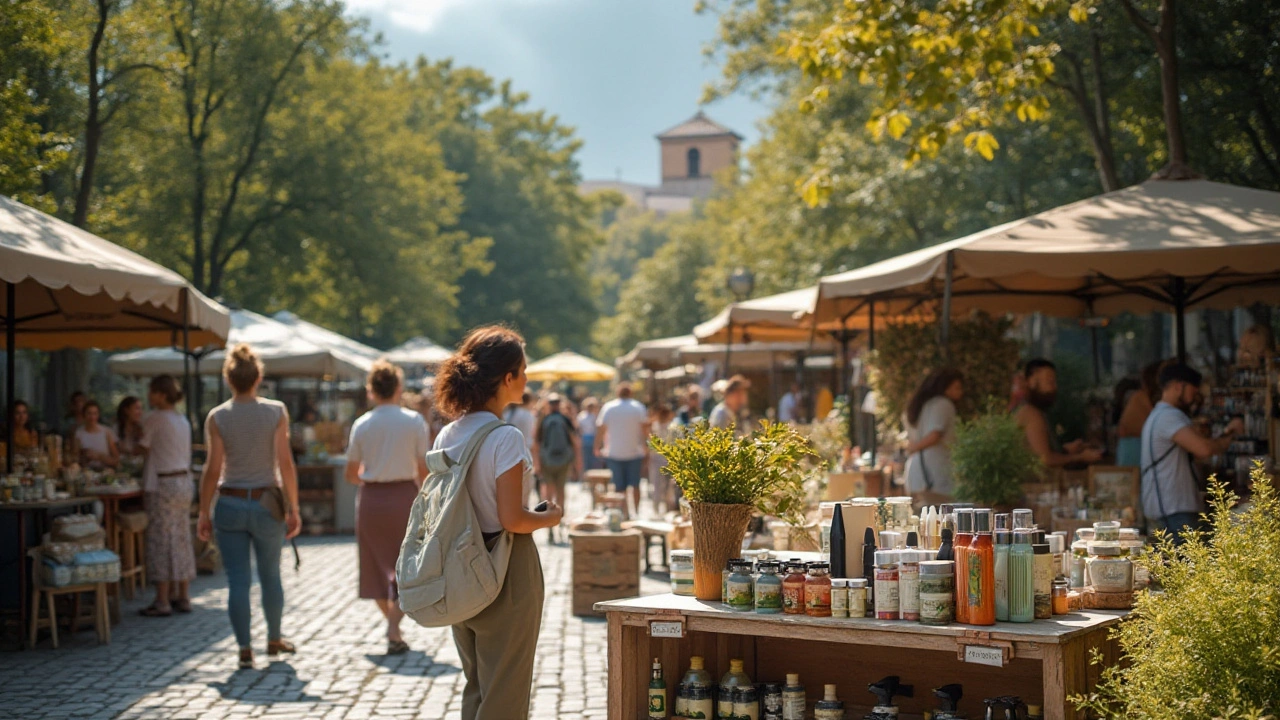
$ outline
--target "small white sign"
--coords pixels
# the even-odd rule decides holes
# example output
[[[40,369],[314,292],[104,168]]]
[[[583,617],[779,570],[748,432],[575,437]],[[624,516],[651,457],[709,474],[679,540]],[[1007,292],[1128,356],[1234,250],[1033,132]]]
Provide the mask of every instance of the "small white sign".
[[[1003,649],[996,647],[989,647],[973,645],[966,645],[965,650],[964,661],[970,663],[982,664],[997,667],[1003,667],[1004,663],[1003,658]]]
[[[683,621],[679,620],[673,621],[649,621],[650,636],[654,638],[681,638],[685,637]]]

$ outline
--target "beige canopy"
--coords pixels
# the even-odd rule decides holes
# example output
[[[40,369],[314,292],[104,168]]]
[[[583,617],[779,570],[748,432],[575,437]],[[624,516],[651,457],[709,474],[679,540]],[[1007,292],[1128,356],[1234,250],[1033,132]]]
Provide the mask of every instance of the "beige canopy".
[[[267,377],[298,378],[363,379],[372,365],[372,360],[340,349],[321,347],[301,337],[289,326],[251,311],[240,309],[232,311],[228,344],[248,343],[261,358]],[[162,374],[183,374],[184,360],[181,351],[171,348],[153,348],[113,356],[107,361],[111,372],[126,376],[151,377]],[[226,351],[218,350],[199,357],[199,373],[207,376],[220,374]]]
[[[431,368],[437,367],[452,356],[453,352],[424,336],[418,336],[388,351],[385,357],[392,363],[402,366],[423,366]]]
[[[669,368],[678,363],[680,350],[697,344],[697,338],[692,335],[683,335],[640,342],[627,354],[616,359],[616,364],[620,367],[639,365],[652,369]]]
[[[822,328],[874,311],[877,316],[899,316],[912,313],[934,314],[933,301],[943,298],[950,265],[952,317],[978,309],[996,313],[1037,311],[1060,316],[1082,316],[1158,310],[1180,312],[1191,307],[1229,308],[1256,302],[1280,303],[1280,194],[1201,180],[1177,181],[1155,180],[1074,203],[822,280],[810,318]]]
[[[812,331],[797,319],[797,314],[812,309],[817,293],[817,287],[809,287],[784,293],[732,303],[713,318],[695,327],[693,333],[700,343],[751,342],[804,341]]]
[[[16,347],[49,350],[68,348],[116,349],[181,345],[184,320],[188,329],[188,347],[222,346],[231,326],[227,309],[199,293],[181,275],[108,241],[12,199],[0,195],[0,280],[9,286],[0,296],[0,318],[12,319]]]
[[[729,347],[722,344],[704,344],[680,349],[679,358],[682,363],[701,363],[712,361],[723,363],[728,358],[732,371],[767,368],[775,364],[786,365],[788,361],[802,355],[807,357],[830,355],[839,351],[837,345],[828,339],[820,339],[812,343],[805,341],[736,343]]]
[[[547,357],[529,365],[526,371],[528,379],[532,381],[556,381],[565,380],[583,382],[608,381],[613,379],[616,374],[613,367],[570,351],[564,351]]]

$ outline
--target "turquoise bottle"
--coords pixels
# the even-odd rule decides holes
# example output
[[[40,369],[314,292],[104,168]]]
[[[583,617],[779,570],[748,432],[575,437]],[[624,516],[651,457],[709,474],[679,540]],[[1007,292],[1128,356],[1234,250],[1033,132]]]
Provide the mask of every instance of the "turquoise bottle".
[[[1008,598],[1009,622],[1030,622],[1034,620],[1035,608],[1034,601],[1035,589],[1033,539],[1035,530],[1018,528],[1013,531],[1014,541],[1009,551],[1008,570]]]

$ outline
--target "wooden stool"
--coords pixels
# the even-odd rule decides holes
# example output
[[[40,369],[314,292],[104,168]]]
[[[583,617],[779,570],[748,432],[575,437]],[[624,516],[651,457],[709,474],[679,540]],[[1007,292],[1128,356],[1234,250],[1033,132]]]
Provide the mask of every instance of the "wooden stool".
[[[136,589],[146,589],[145,530],[148,524],[148,517],[145,512],[129,512],[118,514],[116,523],[121,564],[120,577],[120,584],[124,589],[126,597],[132,601]]]
[[[627,498],[625,493],[609,492],[599,494],[598,501],[598,507],[606,509],[618,509],[622,514],[624,519],[628,519],[627,504]]]
[[[588,470],[584,473],[585,479],[589,486],[591,494],[593,508],[599,504],[599,497],[603,494],[611,491],[612,475],[611,471],[607,469]]]
[[[57,596],[74,595],[77,607],[71,622],[72,634],[77,630],[79,621],[78,600],[81,593],[94,593],[94,610],[92,616],[100,644],[108,644],[110,640],[110,623],[108,617],[107,583],[103,582],[57,587],[46,587],[43,582],[42,559],[41,549],[37,547],[30,550],[28,554],[33,561],[33,575],[29,636],[29,648],[35,648],[38,630],[46,625],[50,630],[52,643],[55,650],[58,646],[58,621],[56,611],[56,600]],[[47,603],[48,619],[40,620],[40,608],[42,595]]]

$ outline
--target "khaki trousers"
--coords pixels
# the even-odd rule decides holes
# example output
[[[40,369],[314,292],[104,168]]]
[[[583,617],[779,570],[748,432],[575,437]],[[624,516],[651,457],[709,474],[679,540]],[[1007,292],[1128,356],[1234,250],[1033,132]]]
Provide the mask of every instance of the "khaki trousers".
[[[529,712],[536,646],[540,629],[544,597],[543,575],[538,552],[531,535],[516,534],[503,587],[493,603],[471,620],[452,626],[452,633],[459,653],[466,682],[463,692],[462,720],[514,720],[527,718]]]

